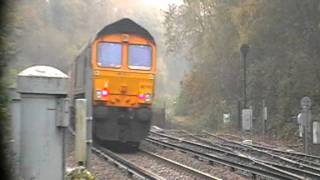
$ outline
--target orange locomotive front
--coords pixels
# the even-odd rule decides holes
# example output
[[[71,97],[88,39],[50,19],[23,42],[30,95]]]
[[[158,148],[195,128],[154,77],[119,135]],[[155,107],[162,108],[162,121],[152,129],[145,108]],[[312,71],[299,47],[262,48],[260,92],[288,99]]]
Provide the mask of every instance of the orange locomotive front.
[[[107,35],[94,41],[92,51],[92,63],[94,78],[93,77],[94,93],[94,105],[103,105],[117,107],[129,107],[136,108],[147,107],[151,105],[154,94],[154,79],[156,68],[156,49],[153,43],[142,37],[136,35],[122,34],[114,34],[112,35]]]
[[[129,144],[137,147],[142,139],[146,137],[150,129],[152,112],[151,108],[154,95],[154,90],[156,67],[156,45],[154,40],[150,33],[142,27],[129,19],[123,19],[102,28],[96,35],[94,39],[85,47],[70,67],[70,75],[71,79],[69,96],[71,99],[71,110],[74,111],[74,103],[76,98],[86,98],[88,102],[87,110],[93,118],[93,136],[97,141],[112,144],[115,142]]]

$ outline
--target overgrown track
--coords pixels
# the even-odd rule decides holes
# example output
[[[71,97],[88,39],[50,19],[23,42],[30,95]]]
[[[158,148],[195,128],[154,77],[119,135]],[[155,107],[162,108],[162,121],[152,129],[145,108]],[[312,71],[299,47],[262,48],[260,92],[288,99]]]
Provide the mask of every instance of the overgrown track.
[[[225,147],[221,146],[210,146],[202,144],[189,141],[171,136],[161,133],[153,132],[152,130],[151,134],[167,138],[166,140],[160,138],[152,137],[146,138],[149,142],[161,144],[161,145],[172,148],[184,151],[208,160],[209,162],[211,161],[215,162],[231,167],[251,173],[254,176],[258,175],[265,177],[281,179],[305,179],[305,177],[309,177],[315,179],[320,178],[319,174],[299,169],[300,168],[288,167],[279,163],[273,163],[265,161],[255,158],[239,153],[235,152],[230,148]],[[168,139],[172,140],[174,141],[168,141]]]

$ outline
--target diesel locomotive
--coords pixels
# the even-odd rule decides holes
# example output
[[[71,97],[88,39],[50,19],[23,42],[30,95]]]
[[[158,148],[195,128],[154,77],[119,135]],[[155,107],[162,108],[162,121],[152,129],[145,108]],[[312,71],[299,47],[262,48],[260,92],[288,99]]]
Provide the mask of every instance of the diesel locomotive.
[[[88,106],[87,111],[92,118],[92,123],[93,137],[101,142],[108,143],[120,142],[135,147],[139,146],[140,141],[148,134],[151,124],[152,113],[151,109],[153,100],[155,93],[156,57],[156,44],[154,38],[146,29],[129,19],[125,18],[106,26],[96,33],[94,37],[82,50],[75,60],[71,65],[69,73],[71,82],[69,96],[71,100],[71,111],[74,112],[74,106],[76,98],[86,98]]]

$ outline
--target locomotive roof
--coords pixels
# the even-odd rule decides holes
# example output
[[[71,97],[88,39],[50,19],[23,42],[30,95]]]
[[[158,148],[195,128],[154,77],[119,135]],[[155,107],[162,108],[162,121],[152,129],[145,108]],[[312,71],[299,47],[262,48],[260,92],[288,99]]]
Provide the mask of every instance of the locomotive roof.
[[[135,34],[143,37],[149,40],[154,43],[155,43],[154,39],[150,33],[144,28],[130,19],[129,18],[125,18],[120,20],[106,26],[101,30],[97,33],[97,37],[99,37],[110,34],[124,33],[131,34]]]

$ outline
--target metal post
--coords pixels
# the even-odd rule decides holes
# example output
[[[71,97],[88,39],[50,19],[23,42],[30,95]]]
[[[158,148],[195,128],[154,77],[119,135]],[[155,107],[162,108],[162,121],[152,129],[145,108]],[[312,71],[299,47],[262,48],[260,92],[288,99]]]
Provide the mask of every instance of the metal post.
[[[313,144],[320,144],[320,123],[318,121],[314,121],[313,124]]]
[[[90,170],[90,164],[91,150],[93,139],[92,141],[92,137],[93,117],[93,112],[92,108],[93,104],[92,95],[92,73],[90,57],[91,52],[91,48],[87,49],[88,52],[86,58],[86,75],[85,79],[86,85],[85,90],[86,88],[85,98],[87,101],[86,108],[87,112],[86,116],[87,124],[87,128],[86,141],[87,145],[86,152],[87,155],[86,168]]]
[[[249,50],[249,46],[247,44],[243,44],[240,49],[241,53],[242,53],[243,61],[243,90],[244,106],[245,110],[247,107],[247,94],[246,90],[247,88],[246,85],[247,87],[246,78],[247,75],[246,74],[247,69],[246,71],[246,60],[247,54]]]
[[[238,127],[241,132],[242,129],[241,114],[241,102],[242,101],[238,100]]]
[[[247,108],[247,100],[246,85],[246,56],[243,56],[243,78],[244,76],[243,81],[243,85],[244,91],[243,89],[244,104],[244,108]]]
[[[16,92],[16,89],[12,88],[10,90],[10,106],[11,126],[11,137],[13,141],[13,145],[12,149],[13,154],[14,164],[13,163],[14,171],[14,179],[19,179],[20,174],[20,156],[21,150],[20,152],[21,140],[21,118],[20,114],[21,110],[21,101],[20,94]]]
[[[312,106],[311,99],[308,97],[303,97],[301,101],[301,106],[302,110],[301,115],[304,127],[304,152],[307,154],[311,153],[310,152],[310,147],[312,139],[311,136],[311,104]]]
[[[265,104],[265,100],[263,100],[262,103],[262,134],[264,138],[265,136],[266,129],[267,125],[266,127],[267,117],[267,108]]]

